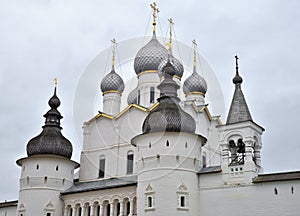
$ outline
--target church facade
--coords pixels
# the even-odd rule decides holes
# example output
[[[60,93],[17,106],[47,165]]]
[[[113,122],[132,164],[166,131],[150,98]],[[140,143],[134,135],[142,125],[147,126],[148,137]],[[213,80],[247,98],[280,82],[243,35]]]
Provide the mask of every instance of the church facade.
[[[193,216],[238,215],[300,215],[300,172],[264,174],[261,162],[262,137],[264,129],[253,120],[242,90],[242,78],[239,73],[238,60],[236,55],[236,69],[232,80],[235,87],[226,123],[222,123],[219,117],[212,116],[205,101],[206,92],[211,90],[204,79],[197,71],[197,59],[196,44],[194,40],[194,64],[193,73],[183,81],[184,66],[172,53],[172,32],[167,49],[156,37],[156,18],[158,10],[154,2],[153,7],[153,31],[151,40],[138,51],[134,60],[134,68],[138,81],[137,86],[127,95],[123,95],[124,81],[115,68],[115,56],[113,48],[111,71],[102,79],[100,87],[103,95],[103,110],[83,125],[83,146],[79,163],[71,160],[72,152],[72,143],[62,135],[60,123],[62,116],[58,110],[60,103],[55,87],[54,93],[48,102],[50,109],[44,116],[46,120],[41,133],[29,141],[26,147],[28,156],[17,161],[21,169],[19,201],[8,203],[0,203],[0,215],[35,216],[39,215],[50,216],[132,216],[188,215]],[[121,100],[127,100],[128,106],[121,110]],[[74,177],[75,169],[79,170],[79,177]],[[172,30],[172,21],[170,21],[170,33]],[[184,96],[179,98],[179,92]]]

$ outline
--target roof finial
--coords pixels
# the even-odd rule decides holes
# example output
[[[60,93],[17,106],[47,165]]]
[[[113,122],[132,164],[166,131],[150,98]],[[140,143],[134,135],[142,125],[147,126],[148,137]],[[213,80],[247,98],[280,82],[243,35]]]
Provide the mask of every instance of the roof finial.
[[[157,13],[159,13],[160,12],[156,4],[156,2],[154,2],[151,4],[150,5],[153,10],[153,16],[152,14],[153,18],[153,24],[152,22],[153,28],[153,32],[157,31],[156,30],[156,23]]]
[[[196,68],[196,54],[197,44],[195,39],[194,38],[192,42],[193,44],[193,48],[194,50],[193,55],[194,53],[194,57],[193,64],[195,70]]]
[[[242,77],[239,75],[239,71],[238,62],[239,59],[237,55],[235,55],[236,65],[236,73],[234,78],[233,79],[233,83],[236,84],[241,84],[243,81]]]
[[[115,51],[117,43],[115,38],[114,38],[111,40],[112,44],[112,68],[114,68],[115,64]]]
[[[238,69],[238,61],[239,59],[237,55],[235,55],[236,63],[236,76],[239,76]]]
[[[56,89],[57,85],[57,78],[54,78],[53,83],[54,81],[54,86]]]
[[[172,42],[172,28],[174,24],[173,19],[171,18],[169,19],[168,19],[170,27],[169,38],[169,43],[167,45],[168,50],[169,54],[171,54]]]

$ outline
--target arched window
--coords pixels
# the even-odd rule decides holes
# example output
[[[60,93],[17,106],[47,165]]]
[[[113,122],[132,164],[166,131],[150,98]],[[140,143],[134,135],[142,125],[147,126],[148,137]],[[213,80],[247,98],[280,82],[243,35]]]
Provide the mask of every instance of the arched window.
[[[127,154],[127,174],[132,174],[133,172],[133,165],[134,155],[133,151],[129,151]]]
[[[103,154],[101,157],[100,155],[99,166],[99,172],[98,177],[100,178],[104,178],[105,176],[105,157]]]
[[[150,87],[150,104],[153,104],[154,102],[154,98],[155,94],[154,87]]]
[[[46,216],[51,216],[51,213],[47,213]]]

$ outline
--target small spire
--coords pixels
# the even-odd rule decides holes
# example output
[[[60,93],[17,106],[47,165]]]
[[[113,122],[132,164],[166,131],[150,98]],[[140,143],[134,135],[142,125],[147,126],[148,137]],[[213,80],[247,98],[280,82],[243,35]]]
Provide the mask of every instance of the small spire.
[[[192,41],[193,45],[193,49],[194,53],[193,51],[194,57],[193,64],[194,68],[194,72],[196,68],[196,56],[197,58],[196,54],[197,44],[195,39]]]
[[[114,38],[111,40],[112,44],[112,68],[114,68],[115,64],[115,51],[117,43],[115,38]]]
[[[242,77],[239,75],[239,71],[238,62],[239,59],[237,55],[235,55],[235,57],[236,63],[235,61],[236,67],[236,73],[234,78],[233,79],[233,83],[236,84],[241,84],[243,81]]]
[[[172,18],[168,19],[170,27],[169,36],[169,43],[167,44],[166,45],[168,49],[168,53],[171,54],[172,44],[172,30],[174,23]]]
[[[153,27],[153,31],[155,34],[156,28],[156,23],[157,13],[159,13],[160,12],[156,4],[156,2],[152,2],[154,3],[150,4],[150,6],[153,10],[153,16],[152,14],[153,18],[153,24],[152,22]]]

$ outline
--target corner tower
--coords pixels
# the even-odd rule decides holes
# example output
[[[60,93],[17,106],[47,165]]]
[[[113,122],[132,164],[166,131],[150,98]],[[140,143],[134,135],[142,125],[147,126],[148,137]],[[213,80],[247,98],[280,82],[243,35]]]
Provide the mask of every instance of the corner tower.
[[[201,148],[207,140],[203,137],[195,134],[196,124],[194,119],[189,114],[182,110],[179,104],[180,100],[177,96],[177,92],[179,85],[172,79],[175,73],[175,69],[169,58],[162,70],[164,79],[157,87],[160,91],[159,105],[149,113],[144,122],[142,127],[143,133],[135,137],[130,142],[137,147],[137,165],[138,179],[137,196],[140,200],[137,204],[137,215],[197,215],[199,211],[198,208],[199,204],[198,193],[194,193],[198,188],[198,178],[196,173],[200,165],[199,158],[201,158]]]
[[[219,127],[220,138],[219,142],[222,149],[222,159],[221,166],[223,174],[223,181],[230,184],[244,184],[251,183],[253,178],[263,171],[261,163],[260,151],[262,147],[262,142],[261,137],[264,131],[264,129],[253,121],[241,87],[243,80],[239,74],[238,57],[235,55],[236,63],[236,73],[233,82],[235,86],[235,89],[229,112],[227,119],[226,124]]]
[[[74,169],[79,167],[79,164],[70,160],[72,153],[72,143],[61,134],[61,130],[60,121],[62,117],[60,113],[57,109],[60,105],[60,101],[56,94],[56,83],[53,95],[48,102],[50,109],[44,116],[46,120],[41,133],[29,141],[27,145],[27,157],[19,159],[17,163],[22,169],[21,171],[19,197],[17,216],[34,215],[59,216],[63,215],[63,202],[60,196],[60,192],[70,187],[73,183]]]

